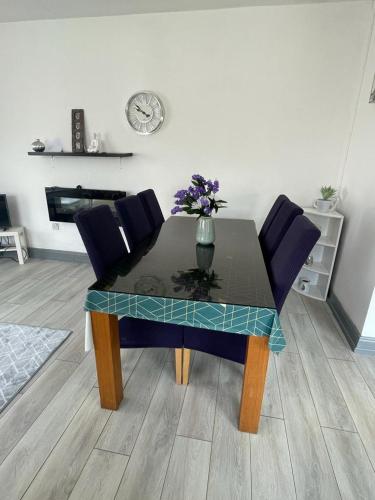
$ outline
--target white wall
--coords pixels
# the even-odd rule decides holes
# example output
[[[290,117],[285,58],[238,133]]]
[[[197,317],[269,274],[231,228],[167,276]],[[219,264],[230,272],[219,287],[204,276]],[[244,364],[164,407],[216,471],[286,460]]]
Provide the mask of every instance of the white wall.
[[[362,332],[362,336],[367,337],[375,338],[375,288],[374,288],[369,308],[367,313]]]
[[[375,71],[375,31],[373,31],[357,109],[355,120],[342,182],[342,203],[340,209],[346,216],[343,237],[335,272],[335,279],[333,285],[333,290],[345,310],[360,332],[362,330],[368,309],[375,284],[375,138],[375,104],[369,104],[369,98]],[[375,324],[372,323],[372,335],[369,322],[363,335],[375,337]]]
[[[0,25],[0,191],[12,196],[12,217],[26,227],[31,247],[83,251],[75,225],[64,224],[60,232],[52,231],[44,196],[44,187],[53,185],[119,189],[135,192],[147,187],[154,187],[167,216],[176,188],[185,187],[192,172],[219,178],[223,186],[222,195],[230,204],[224,216],[256,218],[259,226],[277,194],[284,192],[301,204],[310,204],[322,184],[337,184],[340,177],[366,53],[366,43],[370,27],[371,1],[295,6],[246,8],[242,9],[19,23]],[[66,150],[70,149],[70,109],[84,107],[88,132],[99,131],[106,135],[107,151],[132,151],[137,155],[131,159],[118,160],[30,158],[25,155],[35,137],[62,139]],[[125,102],[131,94],[140,89],[153,89],[163,98],[167,115],[166,122],[160,132],[151,137],[139,137],[128,127],[124,115]]]

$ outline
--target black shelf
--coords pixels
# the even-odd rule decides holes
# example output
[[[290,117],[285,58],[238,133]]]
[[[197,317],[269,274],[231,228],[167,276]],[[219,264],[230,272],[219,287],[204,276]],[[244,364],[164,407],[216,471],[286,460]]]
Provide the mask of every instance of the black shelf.
[[[28,152],[28,155],[33,156],[38,156],[61,157],[84,157],[105,158],[110,157],[114,158],[118,158],[129,157],[133,156],[133,153],[89,153],[85,152],[81,153],[67,152]]]

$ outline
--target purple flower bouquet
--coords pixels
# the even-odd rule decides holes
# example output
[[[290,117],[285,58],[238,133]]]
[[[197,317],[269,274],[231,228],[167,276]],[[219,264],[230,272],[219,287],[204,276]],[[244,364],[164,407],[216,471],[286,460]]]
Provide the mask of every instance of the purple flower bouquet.
[[[216,200],[215,197],[219,190],[219,181],[205,180],[199,173],[192,176],[191,185],[186,189],[179,190],[175,195],[175,205],[170,212],[174,215],[183,211],[189,214],[195,214],[199,217],[210,217],[214,210],[216,214],[219,208],[225,208],[224,204],[228,202],[221,200]]]

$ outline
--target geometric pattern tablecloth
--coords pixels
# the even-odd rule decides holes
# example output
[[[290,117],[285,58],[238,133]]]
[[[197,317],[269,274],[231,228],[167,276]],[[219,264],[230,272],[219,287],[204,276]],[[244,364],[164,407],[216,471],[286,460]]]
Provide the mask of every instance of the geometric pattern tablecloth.
[[[94,311],[123,316],[175,324],[246,335],[269,336],[269,346],[270,350],[277,353],[282,351],[286,345],[285,340],[276,309],[220,304],[216,303],[158,297],[92,290],[88,290],[85,306],[85,311]]]

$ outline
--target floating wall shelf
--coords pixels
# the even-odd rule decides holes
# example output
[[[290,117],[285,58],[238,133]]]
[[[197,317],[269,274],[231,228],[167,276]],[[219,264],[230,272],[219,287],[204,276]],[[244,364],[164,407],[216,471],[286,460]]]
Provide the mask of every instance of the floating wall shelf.
[[[83,157],[106,158],[118,158],[129,157],[133,156],[133,153],[89,153],[85,152],[81,153],[67,152],[28,152],[28,155],[33,156],[37,156],[60,157]]]

